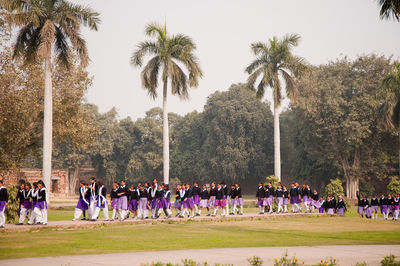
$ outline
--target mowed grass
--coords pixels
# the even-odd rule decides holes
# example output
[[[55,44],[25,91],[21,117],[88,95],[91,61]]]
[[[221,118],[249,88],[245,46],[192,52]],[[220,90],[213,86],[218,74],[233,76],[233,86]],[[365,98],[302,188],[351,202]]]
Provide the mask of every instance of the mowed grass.
[[[352,214],[347,217],[311,217],[260,219],[233,221],[228,220],[211,222],[202,221],[188,221],[165,223],[131,224],[108,224],[90,228],[67,229],[41,228],[27,232],[0,232],[0,259],[31,257],[125,252],[188,249],[276,246],[348,245],[353,244],[400,244],[400,222],[361,219]],[[61,218],[66,213],[62,213],[52,218]],[[72,212],[72,210],[56,211],[59,212]]]

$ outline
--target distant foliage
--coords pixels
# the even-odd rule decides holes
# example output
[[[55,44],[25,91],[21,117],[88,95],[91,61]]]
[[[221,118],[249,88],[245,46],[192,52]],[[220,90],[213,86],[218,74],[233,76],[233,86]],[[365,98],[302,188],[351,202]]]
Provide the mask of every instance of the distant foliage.
[[[6,211],[6,221],[9,223],[16,223],[18,219],[18,215],[17,210],[18,212],[17,196],[18,190],[16,186],[14,185],[9,185],[7,188],[9,195],[8,206],[7,204]]]
[[[393,194],[391,195],[396,194],[400,194],[400,181],[398,177],[392,177],[392,179],[390,183],[388,184],[387,188],[387,192]]]
[[[271,175],[271,176],[266,177],[266,181],[265,181],[264,185],[268,185],[266,184],[271,183],[274,188],[276,189],[278,185],[279,181],[279,178],[275,176]]]
[[[391,254],[392,255],[385,256],[383,260],[381,262],[381,266],[400,266],[400,261],[396,261],[396,256]]]
[[[359,184],[359,190],[360,194],[368,196],[373,196],[375,193],[375,189],[373,185],[369,182],[367,181],[361,180]]]
[[[342,185],[342,181],[339,179],[331,179],[331,182],[326,186],[325,191],[325,195],[332,195],[336,197],[336,199],[339,195],[344,196],[344,190]]]

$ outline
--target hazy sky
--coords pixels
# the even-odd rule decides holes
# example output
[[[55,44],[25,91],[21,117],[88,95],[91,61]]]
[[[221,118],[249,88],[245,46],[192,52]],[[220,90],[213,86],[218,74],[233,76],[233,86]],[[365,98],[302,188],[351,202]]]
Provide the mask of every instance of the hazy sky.
[[[280,37],[288,33],[299,33],[303,39],[293,53],[303,57],[312,64],[323,64],[345,55],[354,58],[355,56],[373,52],[378,54],[393,55],[395,59],[400,59],[400,23],[380,21],[377,0],[337,0],[333,1],[317,0],[241,0],[112,0],[72,0],[77,3],[86,4],[101,13],[102,24],[96,33],[85,29],[83,33],[88,43],[89,53],[92,61],[88,70],[94,77],[94,83],[87,93],[87,101],[98,105],[102,113],[116,106],[121,119],[129,115],[134,119],[144,116],[146,111],[153,107],[162,106],[161,97],[155,101],[149,98],[140,81],[140,69],[130,67],[130,58],[138,43],[145,40],[144,27],[149,22],[167,23],[167,28],[170,33],[183,33],[192,37],[198,46],[197,52],[204,75],[199,87],[191,90],[189,100],[181,101],[178,97],[169,95],[169,111],[183,114],[195,110],[201,111],[209,95],[217,90],[227,90],[231,84],[246,81],[247,76],[243,70],[253,58],[250,49],[250,43],[257,41],[265,41],[275,35]]]

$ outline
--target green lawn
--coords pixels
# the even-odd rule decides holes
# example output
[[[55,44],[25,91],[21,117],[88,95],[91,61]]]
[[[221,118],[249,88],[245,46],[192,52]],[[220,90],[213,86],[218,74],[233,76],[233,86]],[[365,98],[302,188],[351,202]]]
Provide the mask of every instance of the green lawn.
[[[241,221],[222,221],[210,222],[188,221],[165,223],[133,224],[109,224],[92,228],[62,229],[41,228],[37,230],[28,232],[0,232],[0,259],[30,257],[122,252],[160,250],[235,247],[279,246],[326,245],[349,244],[400,244],[400,222],[361,219],[351,214],[346,217],[307,217],[245,220]],[[49,211],[51,220],[61,219],[64,217],[71,218],[72,210]]]

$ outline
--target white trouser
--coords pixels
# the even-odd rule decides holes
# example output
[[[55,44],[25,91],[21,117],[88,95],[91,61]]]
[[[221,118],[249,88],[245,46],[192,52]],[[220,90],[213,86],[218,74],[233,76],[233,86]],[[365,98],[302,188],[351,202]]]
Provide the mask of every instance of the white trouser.
[[[284,212],[287,212],[287,205],[284,205]]]
[[[395,210],[393,216],[395,220],[398,220],[399,212],[399,210]]]
[[[198,214],[199,214],[199,208],[197,204],[194,205],[195,209],[195,213]]]
[[[118,210],[115,208],[113,208],[112,219],[114,220],[118,219]]]
[[[278,213],[282,211],[283,213],[283,208],[281,204],[278,204],[277,214]]]
[[[225,216],[225,208],[221,207],[221,215],[224,216]],[[221,206],[217,206],[214,210],[214,215],[216,215],[218,210],[220,207]]]
[[[75,208],[74,217],[75,221],[77,219],[82,215],[83,212],[84,211],[78,208]]]
[[[231,213],[235,213],[237,209],[237,207],[233,199],[231,206]]]
[[[304,201],[305,208],[305,212],[308,212],[309,210],[309,206],[307,200],[305,203]]]
[[[108,206],[107,203],[106,203],[104,208],[97,207],[96,205],[95,210],[95,211],[92,219],[98,219],[100,213],[100,209],[103,209],[103,213],[105,220],[109,220],[108,210]]]
[[[128,212],[127,210],[119,209],[118,212],[120,216],[120,219],[123,220],[127,218]]]
[[[146,208],[144,211],[144,218],[148,218],[149,216],[149,210]]]
[[[5,219],[6,221],[5,216],[5,208],[4,206],[4,210],[0,212],[0,226],[5,226]]]
[[[29,220],[28,223],[29,224],[39,223],[42,222],[43,219],[41,210],[39,208],[35,207],[32,212]]]
[[[225,205],[226,211],[226,213],[230,214],[229,213],[229,207],[230,197],[227,197],[226,202],[226,207]]]
[[[92,199],[89,206],[88,211],[88,219],[96,219],[94,218],[95,216],[95,211],[97,203],[97,201]]]
[[[264,206],[259,206],[260,212],[260,213],[264,213]]]
[[[27,209],[23,207],[22,206],[19,219],[19,223],[24,223],[25,220],[28,215],[29,214],[31,210],[29,209]]]
[[[42,222],[43,224],[47,224],[47,209],[40,209],[42,218]]]

